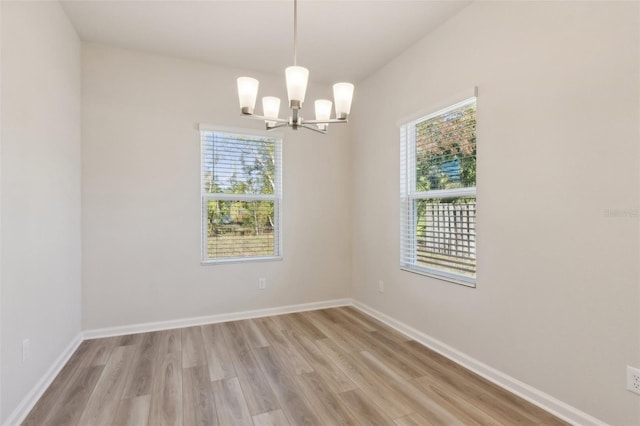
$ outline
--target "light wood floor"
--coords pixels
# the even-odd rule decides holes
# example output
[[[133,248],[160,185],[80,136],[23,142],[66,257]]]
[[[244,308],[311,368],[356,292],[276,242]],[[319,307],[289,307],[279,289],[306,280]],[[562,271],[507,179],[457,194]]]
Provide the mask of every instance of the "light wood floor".
[[[82,344],[25,420],[24,425],[224,425],[410,425],[560,425],[565,423],[354,309],[347,307],[87,341]]]

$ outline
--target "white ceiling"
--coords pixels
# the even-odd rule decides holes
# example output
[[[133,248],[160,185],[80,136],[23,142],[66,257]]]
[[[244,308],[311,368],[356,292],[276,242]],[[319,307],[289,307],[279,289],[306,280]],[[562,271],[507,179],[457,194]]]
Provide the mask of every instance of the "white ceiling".
[[[278,74],[292,63],[293,47],[293,1],[275,0],[246,1],[234,0],[186,1],[182,0],[166,1],[75,1],[62,1],[63,6],[82,39],[134,49],[203,61],[226,66]],[[298,0],[298,64],[310,68],[310,79],[318,82],[359,81],[373,72],[469,4],[470,0],[421,1],[395,0],[341,0]]]

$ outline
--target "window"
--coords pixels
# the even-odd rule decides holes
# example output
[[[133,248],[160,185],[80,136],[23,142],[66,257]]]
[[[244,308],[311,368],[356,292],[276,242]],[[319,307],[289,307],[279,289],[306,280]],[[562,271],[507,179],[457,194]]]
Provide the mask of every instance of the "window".
[[[211,129],[201,127],[201,147],[202,185],[201,189],[202,209],[202,262],[209,263],[244,260],[272,259],[281,257],[281,222],[280,211],[282,195],[281,186],[281,153],[282,139],[278,136],[264,136]]]
[[[475,287],[476,269],[476,98],[474,97],[401,126],[401,268]]]

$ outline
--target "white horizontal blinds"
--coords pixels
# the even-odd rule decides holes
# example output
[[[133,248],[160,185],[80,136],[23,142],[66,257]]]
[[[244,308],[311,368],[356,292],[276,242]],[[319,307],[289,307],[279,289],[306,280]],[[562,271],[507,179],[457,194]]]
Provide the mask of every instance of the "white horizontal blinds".
[[[476,116],[475,97],[418,121],[414,124],[415,142],[415,176],[417,193],[432,190],[475,187],[476,137],[475,133],[476,125]]]
[[[210,227],[208,234],[207,248],[209,258],[225,258],[271,256],[277,255],[274,249],[278,246],[276,236],[275,221],[275,201],[244,201],[208,200],[207,210],[209,217]],[[222,216],[222,220],[216,218]]]
[[[422,199],[414,200],[417,212],[416,228],[415,232],[417,249],[416,258],[417,265],[448,271],[473,278],[476,271],[476,243],[475,239],[476,209],[475,198],[454,198],[450,199]]]
[[[401,266],[407,267],[416,263],[416,250],[414,234],[414,210],[411,195],[415,191],[414,168],[410,165],[415,164],[415,150],[410,147],[415,146],[415,132],[409,131],[411,126],[405,125],[401,127],[400,135],[401,141],[400,164],[401,175],[400,180],[401,199],[400,218],[401,245],[400,256]]]
[[[280,238],[281,162],[281,139],[274,137],[265,137],[214,131],[201,131],[202,155],[203,242],[203,260],[222,260],[280,256]]]
[[[275,172],[281,168],[279,152],[279,139],[271,137],[262,137],[203,131],[202,135],[203,147],[203,193],[250,194],[275,195],[279,192],[279,175]]]
[[[401,163],[403,191],[401,197],[401,265],[406,268],[440,275],[471,283],[475,281],[476,268],[476,98],[472,98],[404,125],[401,134]]]

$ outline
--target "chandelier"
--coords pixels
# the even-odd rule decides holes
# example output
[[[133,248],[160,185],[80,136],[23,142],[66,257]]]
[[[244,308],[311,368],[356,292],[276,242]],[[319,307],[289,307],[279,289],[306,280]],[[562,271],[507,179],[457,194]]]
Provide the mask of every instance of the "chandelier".
[[[279,118],[280,99],[272,96],[262,97],[263,116],[254,114],[254,110],[258,92],[259,80],[249,77],[238,77],[237,83],[241,114],[246,117],[264,120],[266,129],[270,130],[286,126],[296,130],[300,127],[326,134],[329,123],[347,123],[350,111],[354,88],[354,84],[343,82],[334,84],[333,89],[335,104],[335,118],[331,120],[332,101],[324,99],[315,100],[315,120],[309,120],[303,119],[300,113],[305,97],[309,73],[308,69],[297,65],[297,0],[294,0],[293,39],[293,66],[287,67],[285,71],[288,97],[291,116],[287,119]]]

